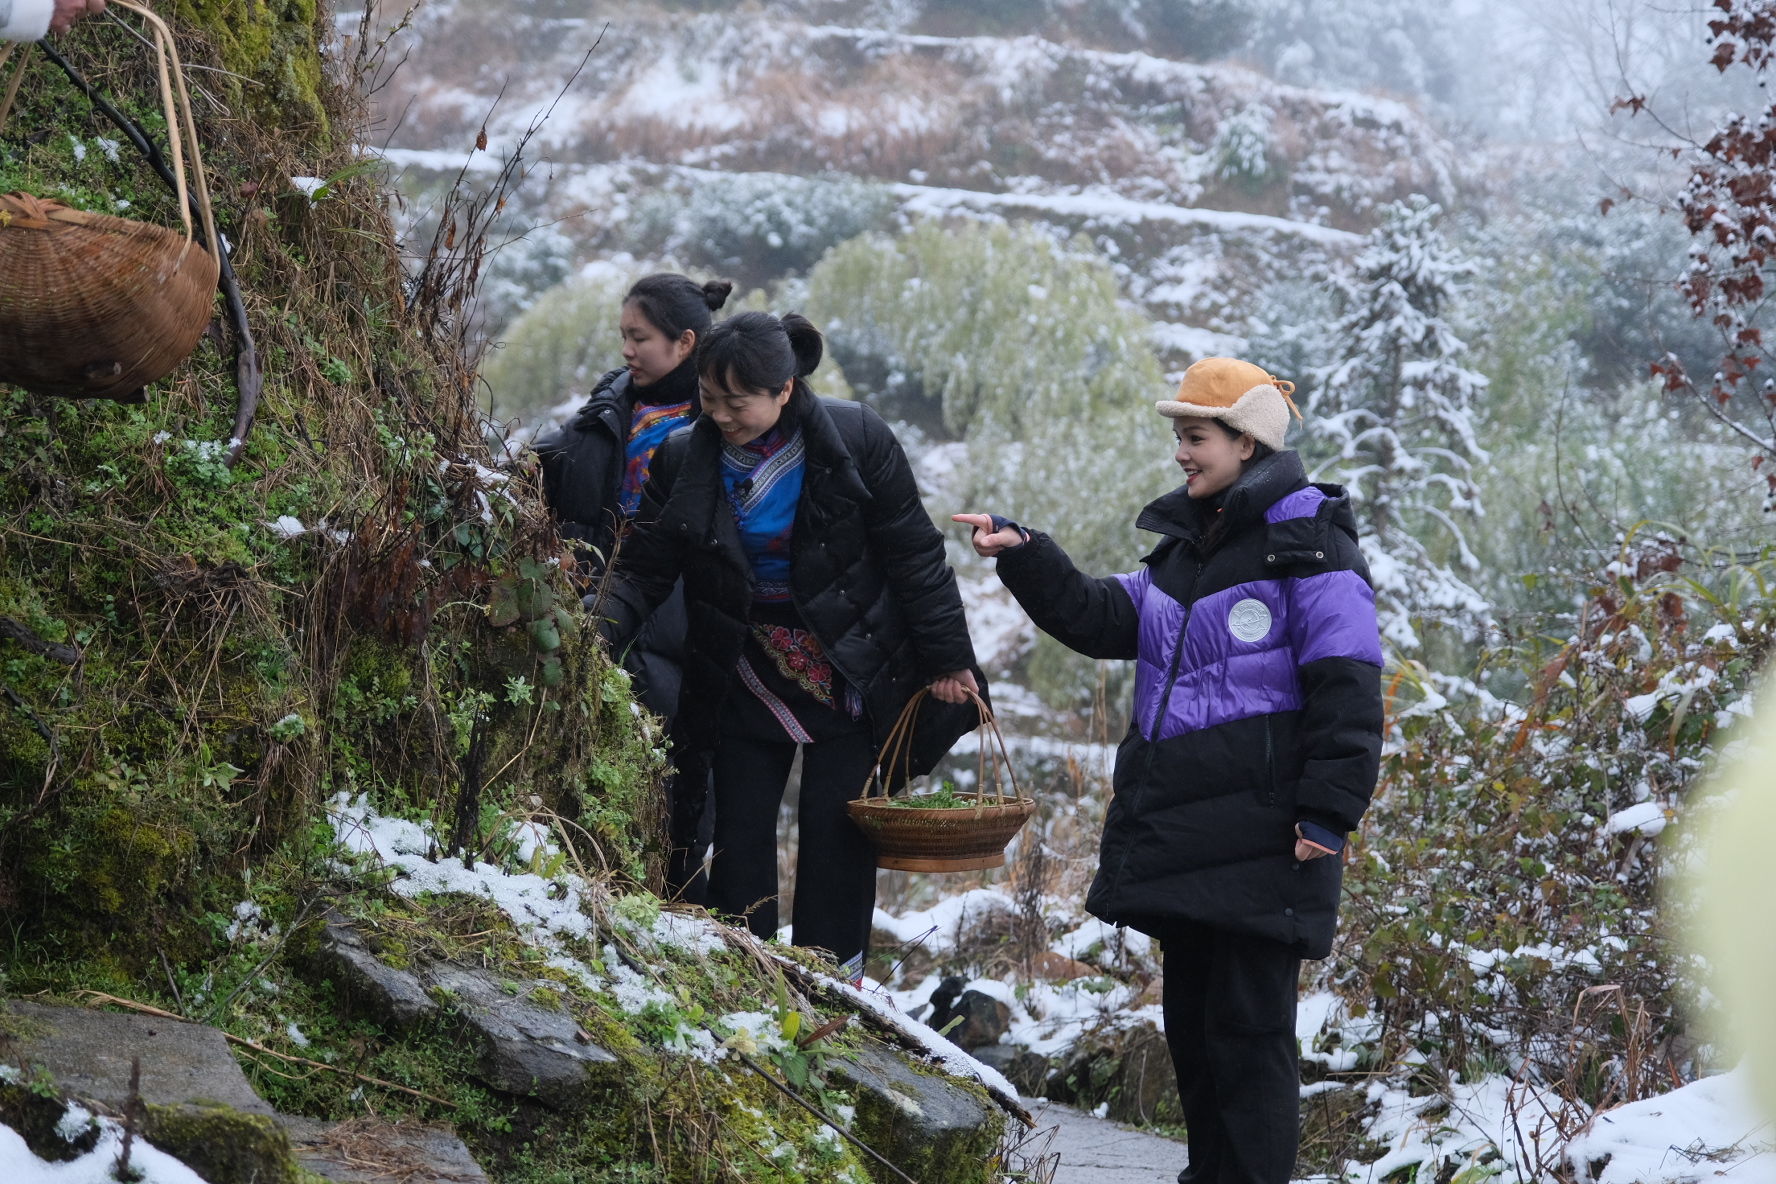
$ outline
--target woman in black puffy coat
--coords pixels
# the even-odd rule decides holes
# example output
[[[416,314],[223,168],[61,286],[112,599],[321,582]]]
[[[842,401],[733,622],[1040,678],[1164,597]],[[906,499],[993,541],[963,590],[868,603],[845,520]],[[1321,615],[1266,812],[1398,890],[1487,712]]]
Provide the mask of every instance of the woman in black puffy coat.
[[[697,353],[702,415],[657,452],[637,523],[603,607],[607,636],[619,653],[650,611],[682,576],[687,616],[684,677],[673,739],[682,776],[702,761],[713,767],[715,821],[707,902],[766,937],[778,930],[776,817],[792,762],[802,753],[799,836],[792,925],[796,944],[826,949],[853,981],[860,976],[874,901],[874,860],[867,840],[847,815],[846,802],[860,793],[884,735],[915,690],[927,684],[942,701],[960,704],[978,685],[963,608],[941,535],[924,509],[907,459],[887,424],[863,404],[816,397],[805,380],[822,357],[822,336],[805,318],[746,312],[713,327]]]
[[[658,273],[639,280],[626,294],[619,318],[625,366],[602,375],[584,406],[564,426],[539,439],[534,446],[541,459],[545,498],[565,537],[573,542],[587,585],[597,583],[639,507],[641,492],[655,451],[669,434],[698,415],[694,352],[733,288],[727,280],[700,284],[680,274]],[[668,721],[676,713],[684,622],[681,597],[673,596],[663,603],[629,653],[628,663],[640,700]]]

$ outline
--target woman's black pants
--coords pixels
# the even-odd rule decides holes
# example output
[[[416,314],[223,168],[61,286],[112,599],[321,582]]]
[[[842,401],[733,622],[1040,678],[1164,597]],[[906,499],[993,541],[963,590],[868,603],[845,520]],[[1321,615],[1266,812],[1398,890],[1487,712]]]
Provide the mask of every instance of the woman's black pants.
[[[860,793],[877,755],[867,728],[803,746],[798,823],[798,847],[791,925],[794,944],[828,950],[850,979],[860,974],[875,901],[875,857],[869,841],[847,814],[846,803]],[[788,740],[759,740],[724,734],[715,753],[713,769],[715,815],[708,893],[709,908],[745,919],[752,934],[768,938],[779,929],[777,819],[782,798],[798,745]]]
[[[1160,934],[1163,965],[1163,1008],[1166,1037],[1177,1075],[1189,1150],[1188,1166],[1179,1177],[1180,1184],[1285,1184],[1292,1179],[1299,1136],[1300,1087],[1295,1018],[1300,960],[1289,947],[1277,942],[1187,923]]]

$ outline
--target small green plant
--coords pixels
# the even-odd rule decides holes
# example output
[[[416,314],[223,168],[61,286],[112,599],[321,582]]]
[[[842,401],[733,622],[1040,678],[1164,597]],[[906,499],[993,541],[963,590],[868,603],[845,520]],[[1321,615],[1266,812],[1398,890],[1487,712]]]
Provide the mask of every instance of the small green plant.
[[[44,1066],[32,1066],[31,1075],[25,1086],[31,1094],[39,1098],[60,1102],[60,1092],[55,1078]]]
[[[610,911],[636,931],[651,929],[658,921],[662,912],[661,900],[647,892],[637,891],[615,898]]]
[[[180,442],[180,447],[167,452],[165,462],[167,474],[178,483],[197,490],[226,488],[232,482],[233,474],[226,461],[228,449],[226,443],[220,441],[187,439]]]
[[[303,735],[307,730],[305,721],[299,714],[291,713],[280,718],[268,727],[268,734],[271,739],[280,743],[286,743]]]
[[[980,804],[979,794],[961,792],[952,781],[945,780],[936,790],[921,794],[912,794],[893,799],[891,804],[898,807],[921,809],[943,809],[972,808]]]

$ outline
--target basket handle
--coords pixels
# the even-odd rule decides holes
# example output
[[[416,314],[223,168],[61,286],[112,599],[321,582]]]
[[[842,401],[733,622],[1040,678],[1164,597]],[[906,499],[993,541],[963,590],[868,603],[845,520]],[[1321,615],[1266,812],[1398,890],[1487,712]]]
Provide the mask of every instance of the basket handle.
[[[929,687],[920,687],[907,700],[889,731],[866,780],[863,791],[859,796],[865,798],[872,796],[872,790],[879,790],[882,797],[889,797],[887,786],[889,777],[897,765],[904,771],[910,771],[911,749],[911,738],[919,711],[929,693]]]
[[[888,779],[897,767],[904,773],[910,772],[911,742],[919,712],[930,693],[929,687],[920,687],[907,701],[885,739],[863,788],[860,798],[869,798],[879,791],[879,797],[888,798]],[[1005,802],[1004,782],[1010,782],[1013,800],[1020,796],[1005,741],[991,709],[979,694],[965,688],[965,695],[975,704],[979,717],[976,731],[988,731],[997,748],[999,758],[993,759],[985,737],[979,747],[976,798],[985,798],[988,767],[990,762],[994,797],[999,804]]]
[[[0,100],[0,130],[3,130],[9,116],[24,76],[29,66],[29,43],[26,43],[17,67],[7,86],[3,100]],[[15,50],[19,49],[19,43],[7,42],[0,50],[0,70],[9,61]]]
[[[1015,779],[1015,772],[1002,732],[990,707],[976,691],[964,688],[966,695],[974,701],[980,714],[980,723],[977,730],[990,734],[998,753],[998,759],[992,761],[985,735],[978,747],[977,782],[976,798],[985,796],[986,773],[990,765],[995,796],[999,804],[1003,804],[1006,798],[1000,772],[1003,768],[1004,780],[1010,783],[1012,800],[1022,797]]]
[[[192,179],[205,240],[210,250],[220,258],[221,246],[215,227],[210,195],[184,75],[184,69],[173,35],[162,19],[148,8],[131,0],[110,0],[111,5],[133,11],[142,17],[152,33],[175,186],[187,249],[194,240],[194,228],[191,216],[192,194],[186,180],[185,149],[189,143]],[[28,45],[0,103],[0,130],[5,127],[28,64]],[[10,45],[0,52],[0,69],[4,68],[15,47]]]

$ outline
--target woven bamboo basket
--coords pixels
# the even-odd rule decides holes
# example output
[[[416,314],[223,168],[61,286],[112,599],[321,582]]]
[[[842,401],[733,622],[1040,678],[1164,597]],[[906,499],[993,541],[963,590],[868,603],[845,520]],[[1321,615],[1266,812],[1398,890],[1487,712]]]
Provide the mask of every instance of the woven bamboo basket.
[[[973,799],[972,804],[954,807],[922,807],[896,804],[885,792],[890,773],[904,760],[918,711],[929,691],[922,689],[908,702],[890,733],[860,797],[848,803],[849,815],[869,837],[876,850],[878,867],[904,871],[947,872],[986,869],[1005,865],[1004,849],[1036,809],[1034,800],[1020,795],[1002,736],[987,704],[976,695],[970,694],[980,713],[980,764],[974,793],[957,796]]]
[[[126,0],[113,2],[142,15],[153,35],[184,234],[146,222],[76,210],[56,201],[18,192],[0,195],[0,380],[42,395],[138,401],[144,387],[168,374],[193,351],[211,319],[220,266],[217,255],[195,240],[189,197],[195,192],[206,244],[218,242],[183,73],[169,30],[152,12]],[[9,111],[26,67],[22,57],[0,110],[0,124]],[[186,182],[186,145],[190,150],[192,188]]]

